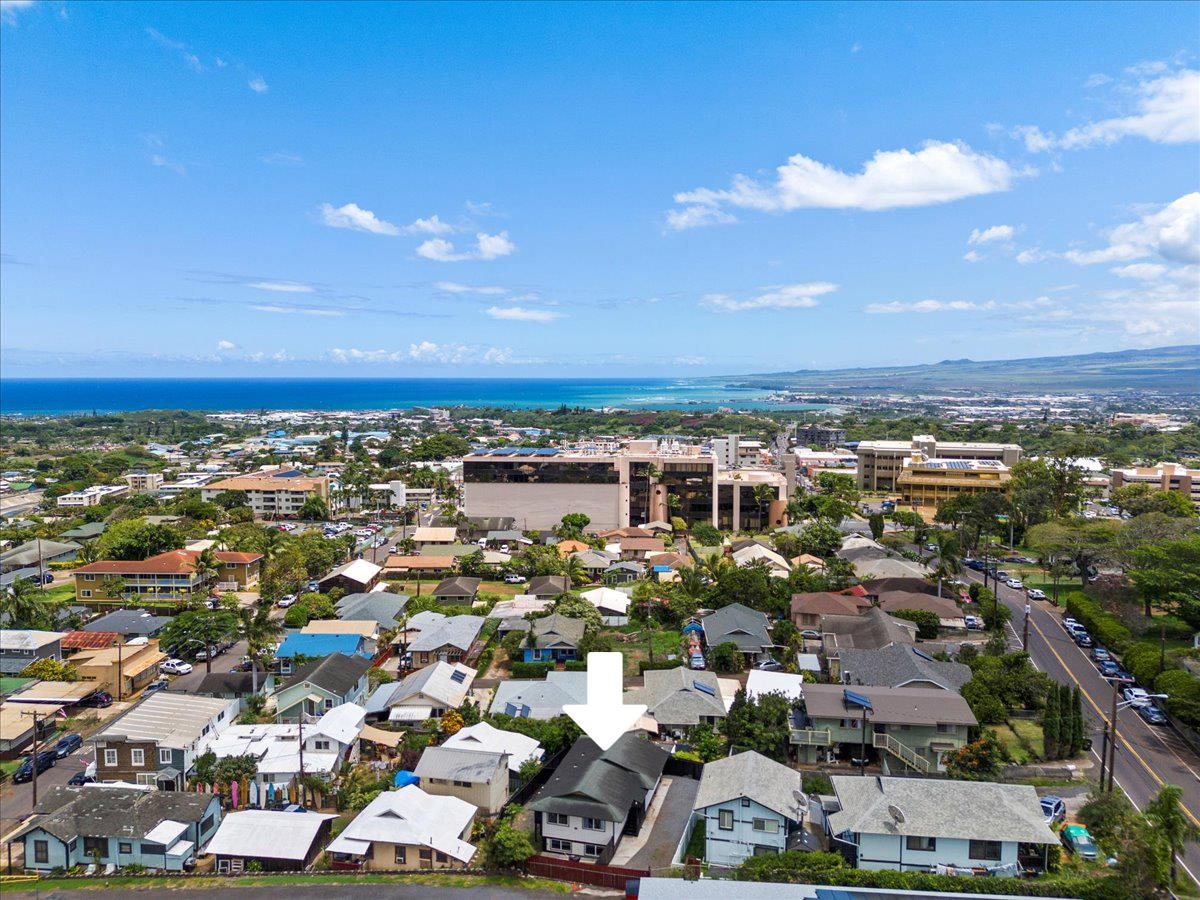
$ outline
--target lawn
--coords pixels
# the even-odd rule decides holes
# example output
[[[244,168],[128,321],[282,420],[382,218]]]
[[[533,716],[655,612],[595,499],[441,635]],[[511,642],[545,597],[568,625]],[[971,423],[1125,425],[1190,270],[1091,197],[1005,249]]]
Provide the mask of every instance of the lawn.
[[[1017,765],[1025,765],[1031,761],[1030,755],[1008,723],[992,727],[994,733],[1004,748],[1009,758]]]
[[[625,663],[625,674],[636,676],[638,672],[638,661],[649,660],[646,631],[638,627],[630,625],[612,629],[606,629],[603,633],[613,638],[613,649],[623,652]],[[665,660],[671,655],[679,656],[681,652],[681,636],[677,631],[670,629],[655,629],[650,639],[653,645],[653,657],[655,661]]]
[[[52,602],[61,602],[74,601],[76,594],[74,582],[68,582],[61,584],[53,585],[44,591],[45,598]]]
[[[1022,765],[1040,761],[1041,752],[1043,744],[1043,735],[1041,726],[1034,720],[1013,718],[1001,725],[994,727],[994,731],[1015,764]]]
[[[685,859],[693,858],[701,860],[705,860],[706,836],[706,821],[702,818],[695,823],[686,848],[685,855]]]
[[[211,876],[120,876],[105,878],[51,878],[29,883],[39,892],[64,890],[169,888],[174,889],[248,888],[284,885],[308,886],[358,884],[383,884],[422,885],[447,888],[464,888],[497,887],[570,893],[570,885],[546,879],[511,876],[481,876],[438,874],[347,874],[312,875],[292,874],[275,876],[259,875],[237,877]],[[15,887],[22,890],[26,885],[18,883]]]
[[[393,592],[417,596],[419,588],[421,597],[430,595],[441,579],[431,578],[426,579],[406,581],[388,580]],[[478,594],[487,594],[499,597],[503,600],[508,600],[523,592],[526,584],[509,584],[499,580],[488,580],[482,582],[478,590]]]

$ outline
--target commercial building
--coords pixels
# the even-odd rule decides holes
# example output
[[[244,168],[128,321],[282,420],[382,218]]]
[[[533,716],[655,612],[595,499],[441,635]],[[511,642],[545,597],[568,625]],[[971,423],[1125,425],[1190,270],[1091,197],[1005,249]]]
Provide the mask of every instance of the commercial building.
[[[256,516],[267,518],[296,516],[307,499],[311,496],[319,497],[328,504],[330,499],[329,480],[327,476],[304,476],[288,472],[271,475],[239,476],[218,481],[205,485],[201,490],[202,499],[209,502],[225,491],[245,492],[247,503]]]
[[[137,472],[132,472],[124,476],[130,493],[154,493],[161,489],[165,479],[161,473]]]
[[[910,441],[884,440],[860,441],[855,449],[858,458],[857,483],[859,489],[873,491],[892,491],[897,489],[899,477],[908,462],[919,457],[926,460],[989,460],[999,462],[1010,469],[1021,457],[1021,446],[1014,444],[940,441],[931,435],[916,435]]]
[[[128,493],[130,488],[126,485],[98,485],[61,495],[57,498],[56,503],[58,507],[69,507],[76,508],[96,506]]]
[[[1004,491],[1012,477],[1010,469],[1001,462],[994,460],[923,458],[919,454],[906,462],[896,481],[895,488],[901,495],[901,502],[917,508],[926,508],[930,513],[942,504],[964,493],[999,493]]]
[[[582,512],[591,518],[591,528],[601,531],[681,517],[690,524],[705,522],[726,530],[763,529],[784,524],[788,484],[782,472],[767,469],[735,468],[723,464],[719,456],[703,454],[699,446],[649,440],[631,440],[620,452],[569,452],[553,448],[505,448],[478,450],[463,459],[464,503],[468,517],[511,515],[521,530],[547,530],[556,525],[567,512]],[[772,495],[766,500],[756,488],[764,484]]]
[[[1195,508],[1200,512],[1200,469],[1190,469],[1178,463],[1160,462],[1152,467],[1140,467],[1116,468],[1111,471],[1110,490],[1114,490],[1120,487],[1131,484],[1148,484],[1160,490],[1175,491],[1182,494],[1189,499]]]
[[[796,427],[794,438],[795,444],[825,449],[830,449],[842,445],[846,440],[846,431],[841,428],[812,423],[810,424],[801,424]]]

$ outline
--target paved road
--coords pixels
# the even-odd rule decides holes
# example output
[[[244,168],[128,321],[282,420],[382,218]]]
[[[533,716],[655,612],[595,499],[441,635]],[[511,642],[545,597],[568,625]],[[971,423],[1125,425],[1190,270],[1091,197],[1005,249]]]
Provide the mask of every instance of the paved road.
[[[1118,741],[1115,765],[1115,780],[1139,808],[1144,807],[1164,784],[1177,784],[1183,791],[1182,802],[1193,822],[1200,826],[1200,759],[1171,728],[1149,726],[1132,708],[1118,711]],[[1102,742],[1103,723],[1111,712],[1113,686],[1099,674],[1084,650],[1078,647],[1061,627],[1062,612],[1047,601],[1032,601],[1030,607],[1029,651],[1034,664],[1059,682],[1079,685],[1082,694],[1089,728],[1094,744],[1092,752],[1098,763]],[[1012,626],[1019,646],[1024,620],[1025,593],[1001,584],[997,587],[1000,598],[1013,612]],[[1187,863],[1200,858],[1200,844],[1192,844]],[[977,572],[968,571],[967,577],[974,581],[983,581]]]
[[[197,882],[188,882],[175,888],[153,887],[146,888],[126,887],[118,889],[88,889],[82,894],[75,890],[53,891],[4,891],[5,900],[44,900],[82,896],[90,900],[125,900],[132,894],[148,897],[167,897],[177,895],[180,890],[194,891],[205,900],[245,900],[249,895],[266,900],[287,900],[298,893],[309,893],[324,900],[370,900],[376,898],[392,898],[398,900],[520,900],[560,900],[564,895],[556,891],[529,890],[488,885],[458,888],[437,887],[425,885],[353,884],[295,883],[284,886],[213,887]],[[618,893],[591,889],[585,892],[593,896],[620,897]]]
[[[196,689],[207,673],[205,662],[193,662],[193,671],[186,675],[174,676],[168,690],[172,692],[192,692]],[[238,664],[247,651],[247,645],[245,641],[237,641],[232,648],[214,658],[211,662],[211,672],[216,673],[227,672]]]
[[[13,784],[10,779],[0,790],[0,837],[5,836],[19,825],[32,811],[32,783]],[[53,786],[63,785],[74,775],[82,770],[92,761],[90,744],[85,741],[84,745],[68,757],[58,760],[55,766],[38,775],[38,789],[40,798]]]

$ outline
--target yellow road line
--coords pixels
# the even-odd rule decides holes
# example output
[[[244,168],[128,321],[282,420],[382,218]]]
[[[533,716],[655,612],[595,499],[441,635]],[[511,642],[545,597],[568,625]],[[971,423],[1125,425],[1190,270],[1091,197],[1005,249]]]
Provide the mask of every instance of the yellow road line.
[[[1107,721],[1107,715],[1091,696],[1087,689],[1075,676],[1071,669],[1030,615],[1030,625],[1045,642],[1047,647],[1059,662],[1069,678],[1079,687],[1082,696],[1086,697],[1092,706],[1103,721]],[[1161,786],[1165,786],[1165,782],[1159,777],[1144,759],[1122,734],[1118,733],[1117,737],[1129,752],[1133,755],[1149,774],[1153,780]],[[1200,820],[1185,806],[1181,802],[1181,808],[1193,823],[1200,829]]]

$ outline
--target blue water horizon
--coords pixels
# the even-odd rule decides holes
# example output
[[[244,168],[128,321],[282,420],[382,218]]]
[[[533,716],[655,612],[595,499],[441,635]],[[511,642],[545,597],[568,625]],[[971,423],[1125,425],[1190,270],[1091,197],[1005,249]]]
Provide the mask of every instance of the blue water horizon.
[[[731,386],[716,378],[694,379],[470,378],[8,378],[0,380],[0,415],[35,416],[124,412],[152,409],[202,410],[211,412],[265,410],[291,411],[384,410],[452,406],[549,409],[561,407],[652,409],[714,409],[722,406],[736,409],[821,410],[832,408],[822,404],[782,403],[768,400],[769,390]]]

